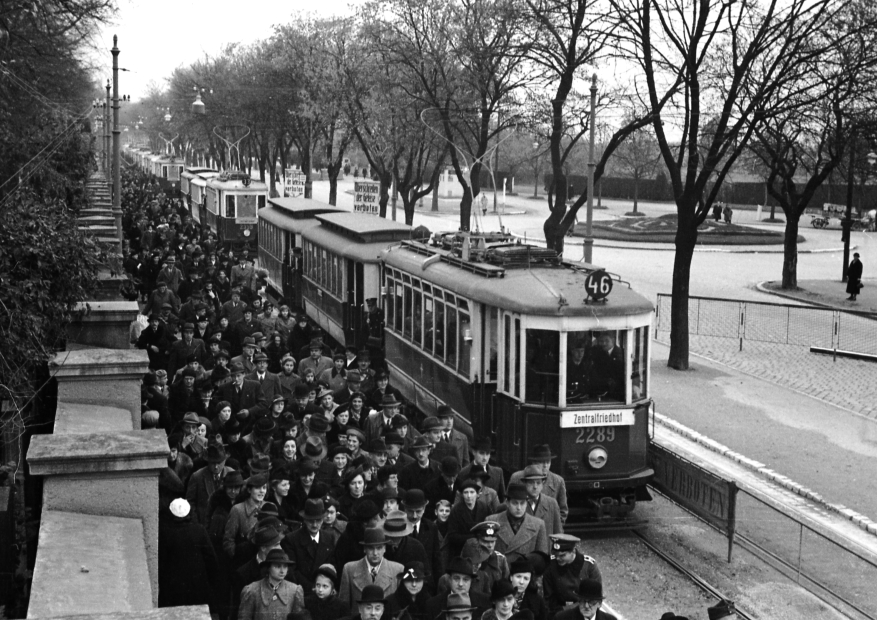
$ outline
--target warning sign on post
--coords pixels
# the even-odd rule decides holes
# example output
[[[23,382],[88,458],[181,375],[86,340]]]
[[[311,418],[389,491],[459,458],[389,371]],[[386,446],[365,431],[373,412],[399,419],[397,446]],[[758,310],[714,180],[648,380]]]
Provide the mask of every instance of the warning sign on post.
[[[284,195],[287,197],[300,197],[304,196],[305,182],[306,177],[301,171],[287,168],[285,176]]]
[[[380,183],[371,181],[356,181],[354,189],[354,212],[366,213],[374,215],[379,215],[379,207]]]

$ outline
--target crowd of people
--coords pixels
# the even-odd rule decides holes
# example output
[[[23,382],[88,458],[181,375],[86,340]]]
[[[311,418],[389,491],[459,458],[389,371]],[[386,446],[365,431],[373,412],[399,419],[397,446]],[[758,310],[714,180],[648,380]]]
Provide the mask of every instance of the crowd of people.
[[[222,252],[213,235],[192,222],[180,201],[169,197],[144,175],[128,170],[123,191],[124,223],[128,245],[124,263],[128,278],[123,291],[140,302],[148,323],[132,341],[148,353],[150,369],[142,381],[143,428],[162,428],[168,434],[168,467],[160,475],[159,607],[206,604],[218,620],[436,620],[558,620],[613,619],[605,609],[603,577],[595,560],[579,551],[579,539],[563,531],[569,511],[564,479],[550,470],[555,455],[549,445],[532,445],[527,466],[506,479],[504,470],[493,463],[489,437],[469,437],[456,428],[454,411],[442,405],[435,416],[421,416],[395,387],[377,351],[350,349],[334,352],[306,316],[262,297],[264,277],[248,251]],[[710,620],[734,616],[733,604],[723,602],[709,610]],[[668,612],[661,620],[683,618]]]

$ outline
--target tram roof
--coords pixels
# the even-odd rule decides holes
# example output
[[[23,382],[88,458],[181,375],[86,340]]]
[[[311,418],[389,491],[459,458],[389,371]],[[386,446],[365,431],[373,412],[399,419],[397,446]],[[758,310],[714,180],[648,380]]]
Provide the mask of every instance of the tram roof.
[[[181,174],[189,178],[193,178],[200,175],[204,173],[213,172],[218,173],[215,169],[207,167],[187,167]]]
[[[292,210],[282,207],[277,204],[278,198],[269,199],[269,206],[259,210],[258,215],[260,219],[268,222],[284,230],[295,232],[302,232],[304,228],[308,228],[319,224],[315,217],[316,215],[330,211],[332,207],[317,207],[316,205],[308,209]]]
[[[303,238],[319,246],[353,260],[366,263],[377,263],[380,259],[381,252],[387,248],[387,244],[410,238],[411,227],[404,224],[367,214],[345,212],[315,216],[320,224],[302,232]]]
[[[244,185],[243,180],[239,175],[227,177],[225,173],[221,173],[213,178],[208,179],[207,186],[225,191],[232,190],[240,190],[252,192],[267,192],[269,186],[265,183],[254,179],[250,180],[249,185]]]
[[[338,208],[334,206],[311,199],[307,199],[300,197],[277,197],[268,199],[269,204],[285,211],[291,218],[298,219],[308,219],[313,218],[317,215],[337,212]]]
[[[504,269],[500,277],[488,277],[443,260],[435,261],[430,257],[402,246],[384,249],[382,257],[385,264],[449,290],[474,301],[529,315],[606,317],[635,315],[653,312],[653,304],[642,295],[617,282],[606,302],[583,303],[587,296],[584,286],[586,273],[569,265],[542,265]]]

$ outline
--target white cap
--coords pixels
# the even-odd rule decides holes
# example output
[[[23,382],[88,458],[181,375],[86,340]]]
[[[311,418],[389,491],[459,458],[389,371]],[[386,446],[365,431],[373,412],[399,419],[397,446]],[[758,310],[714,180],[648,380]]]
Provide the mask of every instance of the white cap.
[[[178,498],[171,502],[170,506],[170,510],[173,515],[180,518],[188,516],[190,512],[190,506],[189,502],[182,498]]]

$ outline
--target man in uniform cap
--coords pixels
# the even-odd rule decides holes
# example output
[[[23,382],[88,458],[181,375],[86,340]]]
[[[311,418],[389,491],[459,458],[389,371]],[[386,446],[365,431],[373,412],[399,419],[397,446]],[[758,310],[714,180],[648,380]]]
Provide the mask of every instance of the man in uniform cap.
[[[525,486],[519,483],[512,483],[508,486],[506,501],[507,511],[489,516],[487,520],[498,522],[496,549],[512,561],[517,558],[537,551],[548,554],[549,548],[548,539],[543,521],[527,513],[527,502],[528,496]]]
[[[580,539],[574,536],[560,533],[550,536],[551,542],[550,548],[551,559],[543,576],[543,593],[551,615],[569,606],[577,600],[577,594],[579,585],[583,579],[590,579],[602,583],[602,577],[594,559],[581,553],[576,549]]]
[[[564,479],[550,470],[552,460],[558,456],[551,451],[549,444],[533,445],[528,458],[529,463],[540,468],[546,479],[543,485],[542,493],[556,500],[560,511],[561,522],[565,523],[569,513],[566,485]],[[513,473],[510,479],[510,483],[522,482],[523,470]]]
[[[510,573],[509,562],[503,554],[496,551],[496,545],[499,523],[492,521],[484,521],[472,527],[470,531],[474,534],[475,538],[467,540],[463,548],[464,555],[470,547],[479,547],[486,555],[479,568],[478,577],[481,592],[489,593],[491,585],[497,581],[509,579]]]
[[[443,424],[442,432],[443,440],[453,446],[456,451],[457,456],[462,467],[468,466],[470,462],[469,442],[466,436],[458,430],[454,429],[455,418],[455,414],[452,408],[446,404],[438,407],[436,415]]]
[[[555,620],[617,620],[615,616],[604,611],[600,608],[603,601],[603,595],[602,584],[597,581],[589,579],[584,579],[580,584],[577,593],[577,602],[576,606],[565,609],[561,611],[554,616]]]
[[[559,507],[555,499],[542,493],[546,477],[540,467],[530,464],[525,468],[521,479],[527,491],[528,496],[527,505],[528,513],[543,520],[548,536],[564,532]]]
[[[708,616],[709,620],[720,620],[726,618],[732,618],[737,617],[734,603],[731,601],[724,601],[724,600],[708,608]]]

